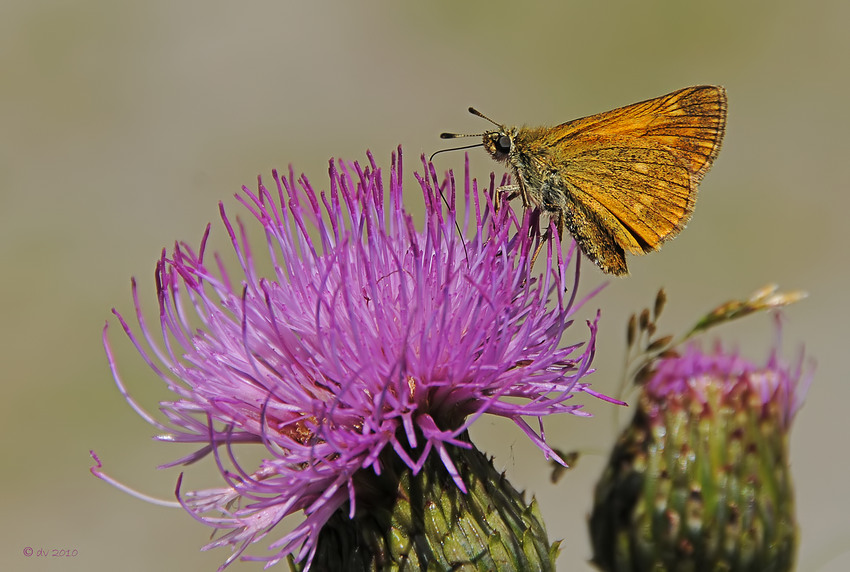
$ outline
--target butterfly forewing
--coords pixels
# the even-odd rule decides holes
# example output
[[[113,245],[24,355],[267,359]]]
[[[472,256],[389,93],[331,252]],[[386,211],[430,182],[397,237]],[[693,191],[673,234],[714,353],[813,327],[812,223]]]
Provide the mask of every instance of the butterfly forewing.
[[[578,189],[598,205],[593,210],[607,210],[622,228],[611,228],[621,246],[634,254],[640,254],[657,248],[662,241],[680,231],[694,210],[695,192],[692,188],[690,173],[681,160],[663,146],[631,137],[602,137],[593,148],[565,159],[567,166],[564,170],[564,176],[574,192]]]
[[[604,227],[622,249],[637,254],[657,249],[663,241],[676,235],[687,223],[694,209],[698,182],[716,156],[725,127],[726,99],[723,88],[711,86],[698,86],[680,90],[661,97],[569,122],[540,133],[536,148],[546,149],[543,170],[558,165],[565,189],[592,213],[596,222]],[[567,216],[568,229],[575,235],[588,233],[588,229],[571,224]]]
[[[696,86],[682,89],[664,96],[565,123],[551,129],[544,144],[559,148],[591,144],[596,137],[621,135],[647,139],[668,147],[678,156],[687,162],[688,167],[697,182],[708,169],[719,150],[720,142],[724,133],[727,106],[725,90],[717,86]]]

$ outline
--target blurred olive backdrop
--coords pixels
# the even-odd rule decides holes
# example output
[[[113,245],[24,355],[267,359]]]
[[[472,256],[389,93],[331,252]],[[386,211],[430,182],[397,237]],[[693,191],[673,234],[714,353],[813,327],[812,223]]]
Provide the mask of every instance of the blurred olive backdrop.
[[[793,433],[792,454],[802,535],[799,570],[850,569],[850,497],[847,493],[850,386],[847,379],[848,283],[847,225],[850,79],[848,73],[850,4],[843,2],[566,2],[560,3],[430,2],[151,2],[6,0],[0,8],[0,240],[3,310],[0,345],[3,369],[0,570],[214,570],[230,553],[225,549],[200,553],[211,532],[180,511],[147,505],[89,476],[89,448],[97,450],[112,475],[152,495],[171,498],[178,472],[153,469],[187,451],[150,441],[154,431],[127,407],[112,382],[101,345],[101,330],[113,306],[132,314],[128,278],[138,276],[142,302],[152,317],[157,307],[151,273],[161,248],[181,239],[196,245],[207,222],[214,221],[215,247],[223,248],[217,201],[240,213],[231,194],[290,162],[323,189],[329,156],[363,160],[367,147],[384,166],[398,143],[406,152],[406,180],[411,204],[421,204],[413,175],[420,154],[441,149],[440,131],[477,132],[489,126],[465,112],[471,104],[503,123],[554,124],[702,83],[723,84],[729,95],[728,129],[721,154],[701,186],[697,211],[686,231],[657,254],[628,260],[632,276],[613,280],[585,313],[603,308],[595,381],[597,389],[613,392],[618,382],[627,314],[651,302],[657,288],[666,287],[670,301],[661,325],[678,332],[711,306],[774,281],[786,289],[807,289],[811,297],[786,311],[785,353],[791,360],[803,344],[817,360],[817,376]],[[561,569],[584,570],[590,554],[584,522],[605,455],[587,455],[555,486],[543,457],[513,425],[484,419],[472,436],[520,488],[539,497],[551,538],[564,538]],[[560,448],[605,451],[614,437],[614,406],[590,401],[595,418],[551,420],[547,437]],[[124,376],[133,392],[152,411],[166,395],[112,321],[111,332]],[[715,331],[757,362],[764,359],[774,332],[769,316],[759,315]],[[210,462],[188,470],[186,486],[199,487],[217,482]],[[75,559],[24,557],[25,547],[78,550]],[[495,166],[479,148],[471,151],[475,175],[485,177]],[[439,168],[462,169],[463,153],[439,155]],[[584,265],[585,290],[605,279],[597,269]],[[258,563],[236,563],[231,570],[260,570]],[[586,334],[580,322],[573,335]]]

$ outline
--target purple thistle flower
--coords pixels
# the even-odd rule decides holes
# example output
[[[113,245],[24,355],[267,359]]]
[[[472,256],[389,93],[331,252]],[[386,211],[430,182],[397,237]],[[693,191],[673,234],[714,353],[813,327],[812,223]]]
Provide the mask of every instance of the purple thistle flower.
[[[744,394],[748,396],[747,403],[763,409],[765,414],[776,420],[783,431],[788,431],[796,413],[802,405],[813,376],[813,369],[804,374],[802,353],[793,366],[788,365],[780,358],[781,340],[780,314],[776,314],[776,339],[765,365],[759,366],[740,356],[738,352],[724,349],[718,340],[711,352],[706,352],[696,343],[689,343],[683,350],[681,355],[658,360],[644,388],[645,395],[654,403],[664,403],[669,400],[704,403],[712,401],[707,392],[722,392],[720,399],[725,402],[739,401]]]
[[[306,178],[273,176],[275,185],[269,190],[260,179],[257,193],[245,187],[236,199],[263,225],[273,275],[261,278],[241,220],[233,224],[220,204],[221,216],[241,267],[240,276],[230,276],[220,258],[204,256],[209,225],[197,252],[182,242],[160,257],[156,270],[161,333],[154,335],[144,321],[134,280],[132,289],[140,337],[117,311],[113,311],[135,347],[178,398],[159,405],[168,422],[159,423],[132,399],[120,378],[104,328],[104,344],[115,380],[130,405],[160,432],[162,441],[199,444],[199,450],[166,466],[189,464],[212,452],[226,487],[185,493],[177,483],[178,502],[199,521],[226,532],[204,548],[228,545],[235,551],[223,568],[287,516],[303,510],[306,518],[294,530],[273,543],[269,566],[291,554],[298,560],[312,561],[319,531],[334,512],[349,502],[352,516],[358,499],[355,473],[381,474],[380,455],[391,449],[415,474],[431,454],[438,454],[460,489],[464,487],[445,447],[471,447],[460,436],[485,412],[513,420],[548,457],[557,457],[545,440],[541,417],[555,413],[586,415],[571,399],[578,391],[597,396],[581,379],[591,370],[597,324],[588,322],[588,340],[562,347],[561,339],[584,300],[576,301],[579,267],[574,243],[565,255],[557,239],[546,242],[546,273],[534,275],[529,262],[542,241],[535,212],[521,218],[506,204],[495,213],[490,197],[496,192],[492,174],[483,203],[466,164],[464,187],[466,244],[456,235],[455,182],[451,174],[440,186],[432,165],[425,163],[427,177],[416,175],[427,203],[424,229],[418,232],[402,203],[402,163],[400,147],[390,170],[388,207],[385,203],[385,180],[370,153],[368,166],[330,162],[330,191],[316,193]],[[268,457],[255,469],[237,463],[232,446],[241,443],[263,443]],[[576,257],[575,282],[568,283],[567,266]],[[448,210],[440,203],[440,192],[449,192]],[[524,417],[538,417],[537,429]]]

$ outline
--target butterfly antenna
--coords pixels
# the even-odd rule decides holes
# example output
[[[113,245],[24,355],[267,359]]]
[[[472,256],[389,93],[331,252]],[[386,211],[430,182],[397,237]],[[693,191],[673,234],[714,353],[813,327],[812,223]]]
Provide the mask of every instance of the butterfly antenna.
[[[440,139],[448,139],[468,137],[480,137],[484,135],[483,133],[471,134],[466,134],[452,133],[444,132],[440,134]]]
[[[449,139],[471,137],[481,137],[485,135],[484,133],[467,134],[444,132],[440,134],[440,139]],[[482,118],[488,121],[498,127],[500,128],[504,127],[472,107],[468,107],[468,111],[472,114]],[[438,151],[431,156],[432,157],[438,153],[445,151],[466,149],[474,147],[483,146],[483,144],[477,144],[468,146],[452,148]]]
[[[502,125],[496,122],[485,115],[479,111],[472,107],[468,108],[469,113],[473,114],[486,120],[498,127],[502,128]]]

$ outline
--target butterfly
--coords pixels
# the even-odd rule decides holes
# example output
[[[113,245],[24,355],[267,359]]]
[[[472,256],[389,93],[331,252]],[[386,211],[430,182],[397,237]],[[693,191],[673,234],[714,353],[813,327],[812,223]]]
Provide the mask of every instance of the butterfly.
[[[441,138],[482,136],[484,148],[494,160],[508,165],[514,176],[514,184],[500,189],[510,197],[521,196],[525,207],[537,207],[552,216],[561,237],[565,228],[572,234],[584,254],[605,272],[616,275],[628,275],[625,252],[636,255],[658,250],[663,242],[676,236],[687,224],[695,207],[698,184],[718,154],[725,129],[727,106],[726,92],[723,87],[703,85],[684,88],[666,95],[551,127],[511,127],[497,123],[473,108],[469,112],[493,123],[498,128],[476,135],[442,133]]]

